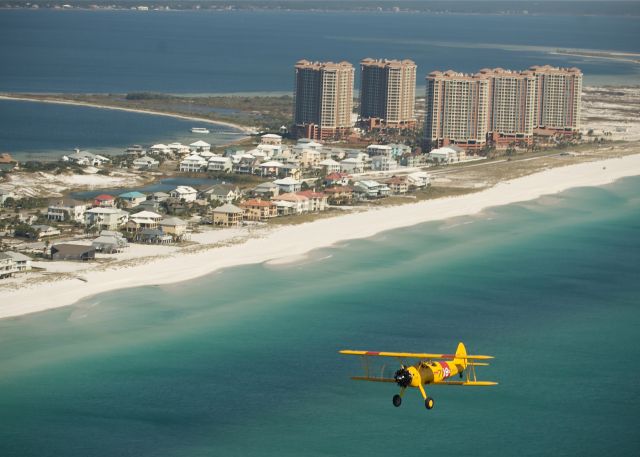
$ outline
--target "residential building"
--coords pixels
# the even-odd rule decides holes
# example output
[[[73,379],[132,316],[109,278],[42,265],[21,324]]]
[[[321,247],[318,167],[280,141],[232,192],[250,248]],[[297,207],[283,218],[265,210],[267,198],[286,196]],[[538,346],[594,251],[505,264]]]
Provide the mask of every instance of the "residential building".
[[[384,197],[388,196],[390,192],[390,188],[386,184],[382,184],[372,180],[363,180],[361,181],[357,181],[354,185],[354,192],[359,194],[368,199]]]
[[[334,173],[340,172],[341,167],[339,162],[336,161],[330,158],[320,161],[319,165],[327,175]]]
[[[170,235],[164,233],[161,229],[157,228],[145,228],[140,231],[136,236],[136,240],[142,243],[155,244],[169,244],[173,242],[173,237]]]
[[[147,199],[146,195],[140,192],[136,191],[133,191],[124,193],[118,195],[118,199],[123,203],[124,207],[130,208],[134,207],[143,202]]]
[[[131,215],[125,225],[126,230],[130,232],[136,232],[145,229],[153,229],[157,228],[159,223],[162,218],[162,215],[151,211],[142,211]]]
[[[415,115],[416,64],[410,60],[380,60],[368,58],[361,61],[360,117],[362,124],[369,128],[385,127],[392,128],[403,128],[415,126]]]
[[[409,185],[407,177],[394,176],[386,182],[387,185],[390,189],[392,194],[406,194],[409,189]]]
[[[12,251],[5,251],[4,253],[13,259],[15,267],[18,272],[30,271],[32,268],[32,261],[31,257],[29,257],[21,253]]]
[[[287,207],[292,209],[292,214],[300,214],[305,213],[310,211],[310,199],[304,195],[296,193],[285,193],[280,195],[273,201],[277,205],[283,202],[287,202],[288,204],[283,206]]]
[[[278,216],[277,207],[274,202],[258,199],[251,199],[239,204],[244,210],[244,220],[265,222],[271,218]]]
[[[452,146],[446,146],[433,150],[427,155],[432,162],[442,164],[448,164],[458,162],[464,155],[464,150],[458,147]]]
[[[313,212],[324,211],[327,207],[327,195],[322,192],[308,190],[299,192],[296,194],[306,197],[309,201],[309,211]]]
[[[472,75],[458,73],[450,70],[445,72],[435,71],[429,74],[426,79],[425,141],[431,149],[452,144],[457,144],[465,148],[474,149],[482,148],[486,143],[488,128],[488,114],[490,87],[490,76],[479,73]]]
[[[329,186],[333,186],[337,185],[344,186],[348,185],[351,176],[347,173],[337,172],[328,174],[323,181],[324,185]]]
[[[393,157],[393,150],[392,146],[388,145],[382,145],[372,144],[367,147],[366,152],[370,157],[380,156]]]
[[[341,172],[349,174],[362,173],[364,172],[365,165],[364,162],[356,158],[348,158],[341,161],[340,164],[341,168]]]
[[[256,196],[269,198],[274,197],[278,195],[280,191],[280,187],[276,184],[272,182],[266,182],[260,184],[253,189],[252,189],[251,193]]]
[[[193,154],[180,161],[179,171],[184,172],[200,172],[205,170],[208,168],[208,164],[207,160],[203,157],[197,154]]]
[[[117,208],[99,207],[95,207],[85,212],[85,224],[90,228],[95,227],[99,230],[117,230],[127,222],[129,216],[127,212]]]
[[[197,141],[189,145],[192,151],[197,153],[202,152],[210,152],[210,147],[212,146],[208,143],[204,141],[200,140]]]
[[[407,179],[410,186],[417,188],[422,188],[427,187],[431,185],[430,176],[427,172],[415,172],[407,175]]]
[[[352,123],[353,101],[354,67],[348,62],[335,63],[331,62],[312,62],[302,59],[295,64],[294,121],[296,132],[299,137],[318,139],[327,139],[343,137],[351,131]]]
[[[180,200],[184,200],[185,202],[196,201],[198,192],[193,188],[189,186],[179,186],[169,192],[170,197]]]
[[[107,194],[102,194],[95,197],[94,200],[93,206],[96,207],[101,207],[112,208],[116,206],[115,201],[115,197]]]
[[[261,136],[261,144],[271,145],[275,145],[278,146],[282,144],[282,136],[275,134],[265,134]]]
[[[91,166],[98,167],[110,162],[110,159],[103,156],[91,153],[87,151],[81,151],[76,149],[74,153],[70,154],[67,156],[63,156],[62,160],[72,162],[82,166]]]
[[[232,171],[233,164],[232,163],[232,159],[229,157],[212,156],[208,161],[208,165],[207,169],[210,171],[214,171],[223,172],[227,173]]]
[[[186,238],[188,233],[188,223],[180,218],[174,217],[163,219],[158,224],[164,233],[173,236],[174,240],[180,241]]]
[[[269,176],[274,177],[281,176],[286,168],[284,164],[278,161],[272,160],[263,163],[259,165],[260,171],[260,175],[264,177]]]
[[[14,260],[11,256],[4,252],[0,252],[0,279],[7,278],[13,276],[18,270]]]
[[[52,260],[75,260],[86,261],[95,259],[95,248],[91,246],[75,244],[63,244],[52,245],[51,250],[51,256]]]
[[[87,208],[87,204],[79,201],[68,199],[51,200],[47,210],[47,216],[48,220],[60,222],[67,221],[80,222],[84,222],[84,214]]]
[[[301,182],[291,177],[287,177],[285,178],[273,181],[274,184],[278,185],[281,193],[293,193],[297,192],[301,190]]]
[[[238,187],[233,185],[225,184],[218,184],[208,188],[201,192],[203,198],[207,200],[216,200],[220,202],[226,203],[230,203],[240,198],[241,193]]]
[[[353,188],[346,186],[337,186],[326,189],[324,191],[327,196],[327,204],[341,205],[348,204],[352,203],[353,199]]]
[[[579,130],[581,126],[581,100],[583,73],[577,68],[560,68],[547,66],[534,66],[530,68],[535,76],[536,92],[535,115],[535,128],[554,130],[563,133],[572,133]]]
[[[158,168],[159,164],[159,161],[151,157],[147,156],[143,156],[135,159],[132,163],[133,167],[141,170]]]
[[[212,210],[213,218],[213,224],[223,226],[238,226],[242,224],[244,210],[232,204],[228,203],[223,205]]]
[[[374,171],[390,171],[395,170],[398,166],[397,162],[389,156],[381,155],[377,155],[379,156],[374,156],[371,160],[371,169]]]
[[[32,228],[35,229],[38,233],[38,235],[37,235],[39,239],[53,236],[60,235],[60,230],[55,227],[50,226],[46,225],[39,225],[35,224],[37,225],[32,225]]]
[[[168,155],[172,153],[171,149],[166,145],[164,144],[155,144],[149,148],[148,152],[152,154],[163,155]]]
[[[93,240],[91,245],[97,252],[101,252],[107,254],[122,252],[128,246],[128,242],[125,238],[121,236],[119,232],[113,232],[117,234],[101,234],[100,236]]]

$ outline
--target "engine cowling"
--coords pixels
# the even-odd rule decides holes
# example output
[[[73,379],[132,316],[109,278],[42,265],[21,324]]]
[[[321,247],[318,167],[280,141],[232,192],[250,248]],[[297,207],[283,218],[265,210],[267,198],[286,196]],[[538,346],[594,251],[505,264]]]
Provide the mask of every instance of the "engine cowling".
[[[394,379],[399,386],[405,388],[411,384],[412,380],[412,376],[408,369],[404,367],[400,368],[402,369],[397,370],[394,376]]]

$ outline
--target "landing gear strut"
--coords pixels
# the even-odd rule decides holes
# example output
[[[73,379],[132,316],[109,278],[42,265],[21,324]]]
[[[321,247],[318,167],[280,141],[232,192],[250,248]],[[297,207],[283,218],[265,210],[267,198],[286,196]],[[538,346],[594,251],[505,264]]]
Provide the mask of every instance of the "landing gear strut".
[[[393,404],[395,407],[399,407],[400,406],[402,402],[402,397],[399,395],[397,394],[393,396]]]
[[[433,398],[429,397],[428,396],[425,400],[425,405],[426,409],[430,409],[429,410],[433,408],[435,403],[434,402]]]

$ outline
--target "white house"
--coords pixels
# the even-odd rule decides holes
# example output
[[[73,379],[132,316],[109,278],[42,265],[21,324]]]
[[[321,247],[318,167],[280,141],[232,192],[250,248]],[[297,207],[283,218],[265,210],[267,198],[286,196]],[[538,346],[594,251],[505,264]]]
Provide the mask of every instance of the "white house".
[[[85,203],[73,200],[57,200],[51,202],[48,207],[47,214],[48,221],[49,220],[61,222],[66,220],[80,222],[84,221],[84,216],[87,206]]]
[[[283,163],[276,161],[268,161],[260,164],[260,172],[262,176],[278,176],[285,167]]]
[[[191,149],[195,152],[209,152],[210,150],[211,145],[205,141],[199,140],[189,145]]]
[[[362,180],[364,181],[359,181],[354,184],[355,191],[363,195],[367,198],[374,198],[388,196],[390,193],[390,189],[387,185],[379,183],[375,181],[369,180]]]
[[[215,200],[226,203],[231,203],[241,197],[241,193],[238,187],[236,186],[224,184],[219,184],[211,187],[207,189],[202,192],[203,196],[209,200]]]
[[[275,134],[266,134],[261,136],[261,144],[268,145],[281,145],[282,143],[282,136]]]
[[[348,158],[340,161],[340,171],[346,173],[352,174],[357,173],[364,173],[364,162],[358,159],[354,158]]]
[[[452,163],[460,161],[460,153],[459,148],[455,148],[446,146],[440,148],[432,150],[428,155],[429,159],[437,163]]]
[[[167,145],[171,152],[178,155],[187,155],[191,153],[189,146],[185,145],[182,144],[178,142],[174,142]]]
[[[278,207],[279,206],[289,208],[292,212],[296,214],[300,214],[305,213],[310,211],[310,200],[307,196],[300,195],[293,193],[286,193],[278,196],[274,201]],[[286,204],[282,205],[283,201]]]
[[[16,252],[10,251],[6,251],[5,254],[13,259],[15,267],[18,271],[29,271],[32,269],[31,258],[23,254]]]
[[[167,145],[163,144],[156,144],[152,146],[151,146],[148,151],[150,153],[156,154],[167,155],[171,153],[171,150]]]
[[[232,168],[232,161],[230,157],[225,157],[213,156],[208,161],[208,165],[207,170],[212,171],[231,172]]]
[[[170,197],[186,201],[186,202],[193,201],[197,200],[197,192],[194,188],[187,186],[179,186],[170,192]]]
[[[127,222],[129,216],[128,213],[117,208],[95,207],[85,212],[85,224],[89,227],[95,226],[101,230],[116,230],[121,226]]]
[[[366,150],[367,154],[371,157],[379,156],[383,156],[392,157],[392,147],[389,145],[381,145],[373,144],[368,146]]]
[[[157,168],[159,165],[159,161],[151,157],[147,156],[143,156],[134,160],[132,164],[134,168],[141,169],[148,169]]]
[[[297,192],[301,190],[301,182],[291,177],[287,177],[285,178],[273,181],[279,188],[281,193],[288,193]]]
[[[398,166],[397,162],[389,156],[385,155],[378,155],[371,158],[371,166],[372,170],[377,171],[388,171],[395,170]]]
[[[324,160],[319,163],[319,166],[323,168],[326,174],[330,174],[336,172],[340,172],[341,168],[341,164],[334,160],[329,158]]]
[[[187,157],[180,162],[180,171],[185,172],[198,172],[203,171],[207,168],[208,164],[207,160],[196,154],[194,154]]]
[[[74,153],[67,156],[63,156],[63,161],[68,161],[84,166],[92,166],[96,167],[104,165],[104,164],[109,162],[111,160],[103,156],[91,153],[87,151],[81,151],[76,149]]]
[[[424,172],[414,172],[407,175],[407,179],[409,184],[415,187],[420,188],[430,186],[430,177],[428,173]]]

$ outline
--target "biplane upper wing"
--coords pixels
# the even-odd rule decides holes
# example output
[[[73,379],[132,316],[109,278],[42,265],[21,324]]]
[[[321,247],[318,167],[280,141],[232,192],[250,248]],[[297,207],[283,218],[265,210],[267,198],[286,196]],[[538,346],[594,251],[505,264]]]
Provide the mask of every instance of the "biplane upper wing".
[[[493,359],[493,356],[481,355],[465,355],[445,354],[418,353],[396,352],[380,352],[370,351],[348,350],[341,350],[339,353],[349,355],[372,356],[391,357],[425,359],[449,359],[453,360],[454,358],[472,360],[482,360]]]
[[[366,381],[374,382],[391,383],[396,383],[396,380],[392,378],[377,377],[365,376],[355,376],[350,378],[353,380]]]

